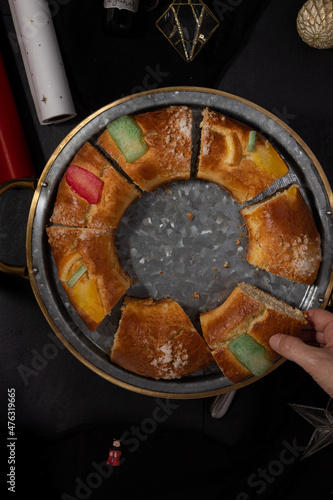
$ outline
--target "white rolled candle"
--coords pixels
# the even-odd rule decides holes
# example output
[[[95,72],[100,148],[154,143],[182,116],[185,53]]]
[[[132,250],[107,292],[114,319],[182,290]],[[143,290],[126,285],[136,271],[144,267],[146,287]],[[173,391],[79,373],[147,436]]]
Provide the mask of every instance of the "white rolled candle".
[[[76,114],[62,58],[49,7],[45,0],[9,0],[10,9],[30,88],[39,122],[44,125],[62,122],[73,118]]]

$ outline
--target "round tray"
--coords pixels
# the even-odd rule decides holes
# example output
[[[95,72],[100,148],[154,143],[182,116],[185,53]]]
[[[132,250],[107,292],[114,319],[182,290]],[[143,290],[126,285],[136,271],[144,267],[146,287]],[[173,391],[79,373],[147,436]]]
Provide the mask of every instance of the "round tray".
[[[280,120],[260,107],[239,97],[209,89],[180,87],[161,89],[129,96],[104,107],[83,121],[62,141],[45,166],[35,191],[29,216],[27,236],[27,265],[30,279],[37,301],[54,331],[70,351],[87,366],[106,379],[120,386],[143,394],[175,398],[191,398],[206,397],[234,390],[255,381],[256,377],[250,377],[240,384],[232,384],[214,364],[207,369],[177,380],[154,380],[130,373],[111,362],[108,353],[120,317],[119,303],[95,332],[91,332],[74,312],[57,277],[57,271],[47,240],[45,228],[49,223],[60,180],[75,154],[87,140],[98,146],[97,139],[109,122],[125,114],[137,114],[172,105],[186,105],[194,111],[194,155],[191,180],[167,184],[151,193],[145,193],[129,207],[116,231],[116,243],[120,262],[134,280],[134,284],[128,291],[128,295],[157,299],[169,296],[182,306],[200,332],[199,313],[216,307],[226,299],[238,282],[247,281],[300,309],[323,306],[327,303],[332,287],[331,277],[333,257],[332,193],[325,175],[316,158],[300,138]],[[205,107],[224,113],[245,123],[262,133],[275,147],[289,166],[290,172],[250,202],[257,201],[292,183],[297,183],[312,212],[322,239],[323,259],[316,283],[310,286],[293,283],[250,266],[245,259],[247,246],[246,229],[239,211],[242,206],[216,185],[196,179],[194,175],[199,145],[201,114]],[[273,370],[282,363],[282,358],[274,364]]]

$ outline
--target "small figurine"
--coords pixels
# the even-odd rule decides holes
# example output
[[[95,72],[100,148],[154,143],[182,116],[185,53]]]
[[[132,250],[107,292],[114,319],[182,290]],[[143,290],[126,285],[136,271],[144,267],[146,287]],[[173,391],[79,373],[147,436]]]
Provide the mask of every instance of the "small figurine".
[[[114,439],[112,448],[110,449],[108,458],[106,463],[113,466],[119,466],[120,464],[120,458],[122,453],[121,448],[121,443],[120,439]]]

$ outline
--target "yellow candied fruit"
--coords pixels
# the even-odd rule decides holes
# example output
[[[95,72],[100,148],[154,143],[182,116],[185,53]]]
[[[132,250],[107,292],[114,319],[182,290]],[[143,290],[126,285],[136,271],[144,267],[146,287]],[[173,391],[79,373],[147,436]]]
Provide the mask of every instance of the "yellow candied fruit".
[[[262,170],[272,175],[276,179],[288,173],[288,167],[270,143],[268,146],[257,151],[253,152],[253,159],[257,166]]]
[[[79,307],[89,315],[95,323],[100,323],[103,319],[105,315],[100,296],[98,292],[97,286],[95,282],[91,280],[85,275],[73,286],[73,291],[75,299]]]
[[[288,195],[291,197],[296,197],[298,190],[299,189],[295,186],[293,186],[288,189]]]

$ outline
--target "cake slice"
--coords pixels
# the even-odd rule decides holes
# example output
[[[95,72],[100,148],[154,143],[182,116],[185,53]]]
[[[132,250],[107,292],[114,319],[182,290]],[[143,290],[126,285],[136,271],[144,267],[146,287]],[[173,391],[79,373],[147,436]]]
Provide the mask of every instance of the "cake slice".
[[[131,280],[123,270],[118,259],[114,243],[114,230],[68,228],[57,226],[50,226],[47,230],[48,239],[58,271],[58,276],[72,306],[76,312],[86,324],[90,330],[94,331],[109,313],[131,285]]]
[[[213,359],[208,347],[203,339],[193,326],[190,320],[179,304],[169,298],[159,300],[135,298],[126,296],[121,309],[122,314],[110,353],[111,360],[123,368],[140,375],[157,379],[176,379],[206,367],[212,363]]]
[[[140,192],[135,185],[126,179],[124,175],[117,171],[105,157],[90,143],[86,142],[79,150],[68,167],[59,185],[52,215],[50,220],[54,223],[72,227],[109,228],[116,228],[119,224],[124,213],[128,207],[136,198],[140,196]]]
[[[232,382],[237,383],[252,375],[261,376],[270,368],[278,357],[277,353],[270,347],[269,340],[272,335],[279,333],[296,336],[300,333],[306,323],[305,314],[252,285],[240,282],[224,303],[217,308],[199,315],[204,338],[211,349],[215,360],[225,376]]]
[[[240,122],[215,111],[205,108],[201,125],[201,139],[200,152],[197,171],[197,177],[214,183],[229,192],[234,199],[242,204],[256,196],[271,185],[274,181],[288,173],[288,167],[281,157],[267,139],[258,132]]]
[[[248,240],[247,261],[251,264],[274,274],[292,281],[310,285],[315,281],[322,257],[321,252],[321,239],[311,212],[302,195],[297,185],[292,185],[258,203],[242,208],[241,213],[245,221],[248,233]]]
[[[122,116],[107,125],[107,128],[98,139],[99,144],[118,164],[133,181],[138,186],[144,191],[151,191],[165,183],[180,180],[190,179],[191,169],[192,143],[192,129],[193,119],[192,112],[187,106],[171,106],[162,109],[132,116]]]

